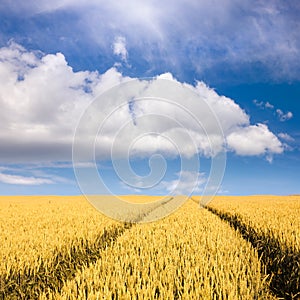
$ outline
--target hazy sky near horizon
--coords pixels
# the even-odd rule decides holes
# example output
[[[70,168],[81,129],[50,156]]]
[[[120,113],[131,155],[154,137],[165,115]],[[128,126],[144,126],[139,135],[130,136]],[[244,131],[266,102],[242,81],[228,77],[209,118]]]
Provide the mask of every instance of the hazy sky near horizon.
[[[0,194],[80,194],[72,164],[72,148],[75,131],[81,116],[95,99],[100,102],[97,120],[92,120],[79,142],[79,147],[85,147],[88,135],[106,116],[106,112],[113,112],[96,142],[97,151],[96,156],[98,170],[112,194],[149,193],[161,194],[172,193],[179,182],[178,193],[201,193],[208,180],[213,156],[220,153],[226,154],[226,169],[218,190],[219,194],[299,194],[300,156],[300,1],[248,1],[226,0],[222,2],[212,1],[89,1],[75,0],[53,1],[13,1],[3,0],[0,4]],[[142,189],[150,182],[141,178],[150,173],[149,158],[156,153],[165,157],[166,172],[152,189]],[[118,159],[127,158],[129,147],[131,165],[135,174],[125,182],[115,170],[116,165],[111,157],[113,146]],[[100,97],[116,85],[125,84],[131,80],[137,83],[122,99]],[[176,105],[160,101],[136,101],[137,97],[151,96],[151,93],[166,98],[177,99]],[[180,164],[180,157],[199,160],[199,167],[183,170]],[[205,105],[209,105],[221,127],[222,134],[211,124],[213,119],[205,114]],[[188,104],[188,111],[197,117],[204,128],[199,129],[179,106]],[[163,80],[168,80],[184,89],[180,95],[167,90]],[[89,167],[87,162],[77,166],[83,169]],[[162,162],[153,160],[153,164],[163,166]],[[128,123],[126,128],[119,134],[123,125]],[[139,79],[154,77],[151,81]],[[190,96],[189,91],[194,92],[195,98]],[[188,143],[185,130],[191,139]]]

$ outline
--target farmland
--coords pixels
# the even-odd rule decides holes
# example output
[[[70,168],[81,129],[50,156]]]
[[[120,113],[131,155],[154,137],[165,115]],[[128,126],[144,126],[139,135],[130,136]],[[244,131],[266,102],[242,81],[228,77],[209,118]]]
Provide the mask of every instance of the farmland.
[[[251,242],[253,246],[257,249],[267,270],[273,277],[271,285],[272,289],[279,295],[285,298],[300,298],[300,196],[279,197],[271,196],[251,196],[238,198],[232,197],[217,197],[208,207],[208,209],[230,224],[241,233],[243,237]]]
[[[0,267],[0,299],[275,299],[279,297],[296,300],[299,283],[299,244],[300,226],[299,222],[300,202],[299,197],[229,197],[216,197],[206,209],[200,209],[195,198],[190,200],[168,217],[156,222],[140,224],[118,222],[108,218],[99,213],[82,197],[34,197],[0,197],[0,237],[2,245],[0,249],[1,262]],[[155,201],[155,197],[136,197],[128,196],[123,199],[139,203]]]

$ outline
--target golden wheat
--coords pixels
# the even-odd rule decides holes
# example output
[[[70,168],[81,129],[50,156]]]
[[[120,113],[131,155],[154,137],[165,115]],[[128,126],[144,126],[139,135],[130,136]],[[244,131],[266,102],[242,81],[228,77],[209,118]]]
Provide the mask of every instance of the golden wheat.
[[[267,271],[272,276],[271,286],[272,290],[279,296],[286,299],[300,299],[300,217],[300,196],[250,196],[246,197],[217,197],[209,204],[208,209],[230,223],[235,228],[239,230],[245,239],[249,240],[255,248],[257,248]]]
[[[146,224],[119,223],[100,214],[82,197],[48,197],[12,197],[0,198],[0,237],[2,244],[0,251],[0,299],[223,299],[264,299],[273,298],[268,289],[268,281],[273,278],[265,276],[269,266],[277,266],[277,254],[270,253],[270,259],[266,262],[261,252],[261,245],[257,246],[247,235],[244,240],[240,233],[231,227],[244,226],[241,233],[245,237],[245,232],[255,235],[256,240],[266,238],[272,247],[278,244],[271,244],[274,240],[290,251],[289,259],[297,258],[299,237],[299,221],[296,216],[299,212],[299,198],[283,199],[266,198],[261,200],[250,198],[244,201],[239,201],[235,198],[218,198],[210,204],[210,208],[217,216],[190,201],[171,215],[159,221]],[[155,206],[156,197],[142,197],[122,196],[123,200],[138,203],[154,202],[149,211],[143,211],[142,207],[138,222],[160,214],[163,208]],[[284,297],[297,299],[296,292],[284,289]],[[279,265],[281,272],[288,272],[283,268],[291,265]],[[218,218],[230,218],[230,225]],[[298,284],[294,273],[292,284]],[[262,265],[259,255],[261,255],[265,265]],[[276,274],[271,270],[272,276],[276,279]],[[167,201],[163,206],[173,204]],[[293,272],[298,270],[291,266]]]
[[[228,213],[237,215],[238,214],[242,220],[257,230],[276,239],[284,246],[292,248],[295,251],[300,251],[300,196],[265,196],[261,195],[259,196],[229,197],[223,196],[215,197],[209,206]]]
[[[101,256],[94,265],[78,271],[75,278],[66,282],[60,293],[42,294],[40,299],[182,299],[266,299],[271,297],[266,290],[266,286],[263,275],[261,275],[261,265],[255,250],[226,224],[221,221],[206,210],[198,208],[195,203],[189,202],[174,214],[158,222],[133,226],[117,239],[113,246],[102,251]]]
[[[93,244],[98,236],[104,233],[106,229],[116,225],[116,222],[100,214],[94,209],[89,204],[83,197],[0,197],[0,204],[1,215],[0,224],[0,239],[2,244],[0,248],[0,291],[4,296],[7,291],[11,291],[16,293],[16,295],[21,296],[22,290],[28,286],[28,290],[30,290],[29,282],[37,280],[42,274],[54,277],[53,265],[58,264],[60,260],[65,260],[70,254],[70,252]]]

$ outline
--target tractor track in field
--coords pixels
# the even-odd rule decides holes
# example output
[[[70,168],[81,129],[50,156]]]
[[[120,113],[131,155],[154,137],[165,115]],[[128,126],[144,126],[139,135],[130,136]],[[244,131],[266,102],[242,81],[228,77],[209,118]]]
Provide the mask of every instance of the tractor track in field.
[[[133,225],[129,224],[126,224],[122,226],[114,226],[104,230],[104,233],[97,237],[91,245],[87,240],[82,239],[79,242],[80,247],[73,246],[58,252],[54,252],[52,257],[49,261],[46,259],[42,259],[38,271],[32,268],[27,268],[20,274],[19,270],[11,269],[8,273],[3,275],[0,279],[0,299],[37,299],[42,292],[49,291],[59,292],[63,286],[65,281],[74,277],[75,273],[82,268],[92,264],[101,257],[101,251],[108,247],[111,247],[117,239],[120,236]]]
[[[44,292],[49,293],[55,292],[59,293],[63,287],[66,281],[72,279],[79,270],[83,268],[88,267],[95,263],[99,259],[101,259],[101,252],[109,247],[113,247],[117,239],[138,222],[140,222],[150,214],[161,206],[166,204],[174,198],[170,197],[160,204],[154,206],[131,222],[126,222],[115,225],[108,228],[91,243],[84,239],[79,240],[76,246],[67,247],[62,251],[54,252],[50,260],[41,259],[41,263],[38,272],[33,268],[27,268],[20,273],[18,269],[11,269],[0,277],[0,300],[13,299],[38,299],[40,294]],[[77,246],[79,242],[80,247]]]
[[[249,225],[242,221],[242,217],[237,214],[231,214],[227,212],[220,211],[207,205],[203,207],[230,225],[234,229],[239,232],[244,239],[251,243],[258,253],[264,268],[265,268],[266,272],[270,277],[270,289],[277,298],[284,299],[295,300],[300,298],[300,254],[287,247],[283,247],[278,240],[264,234],[258,234],[256,230]],[[191,197],[190,199],[199,205],[199,201]]]

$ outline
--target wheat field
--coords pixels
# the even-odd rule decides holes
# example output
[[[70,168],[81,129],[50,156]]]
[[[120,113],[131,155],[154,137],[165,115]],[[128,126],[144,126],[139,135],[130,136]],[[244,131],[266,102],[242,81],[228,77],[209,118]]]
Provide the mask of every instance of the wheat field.
[[[267,269],[268,273],[272,274],[273,278],[271,286],[274,291],[283,298],[287,298],[296,299],[300,298],[300,196],[296,195],[287,197],[277,196],[260,196],[236,197],[217,197],[209,204],[208,209],[216,214],[222,219],[227,221],[235,228],[239,230],[244,237],[251,242],[254,247],[258,249],[263,262]]]
[[[0,256],[0,299],[281,299],[298,299],[299,277],[300,197],[276,197],[268,196],[246,197],[217,197],[205,208],[200,208],[197,202],[199,198],[194,197],[172,214],[156,222],[138,224],[130,222],[124,223],[113,220],[99,213],[81,196],[66,197],[44,196],[26,197],[0,197],[0,237],[1,241]],[[158,197],[134,196],[122,196],[123,200],[138,203],[155,202]]]

